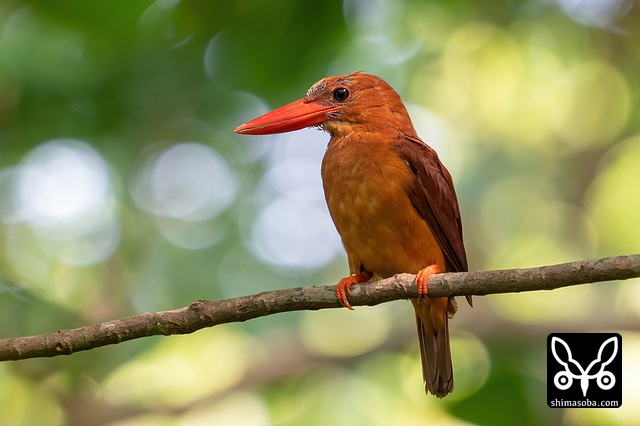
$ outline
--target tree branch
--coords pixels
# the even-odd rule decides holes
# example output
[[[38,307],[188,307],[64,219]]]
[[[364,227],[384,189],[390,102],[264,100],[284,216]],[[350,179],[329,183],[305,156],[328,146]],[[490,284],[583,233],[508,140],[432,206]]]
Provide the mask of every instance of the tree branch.
[[[188,334],[203,328],[233,322],[240,322],[259,317],[284,312],[306,310],[315,310],[341,307],[335,295],[335,286],[324,285],[264,292],[258,294],[217,301],[199,300],[186,307],[170,311],[147,313],[90,326],[41,335],[4,339],[0,340],[0,361],[67,355],[77,352],[144,337],[158,335]],[[579,284],[628,279],[640,276],[640,254],[635,254],[532,268],[436,274],[429,278],[428,294],[434,297],[472,295],[481,295],[555,289]],[[418,293],[414,283],[415,275],[400,274],[387,279],[352,286],[353,294],[349,299],[352,306],[374,305],[395,300],[417,297]]]

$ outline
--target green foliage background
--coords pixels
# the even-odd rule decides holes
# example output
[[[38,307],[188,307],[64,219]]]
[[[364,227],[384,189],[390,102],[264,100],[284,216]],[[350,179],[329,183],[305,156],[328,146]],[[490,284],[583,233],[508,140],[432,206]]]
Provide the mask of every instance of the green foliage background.
[[[197,299],[216,299],[302,285],[334,283],[347,273],[346,261],[322,200],[319,164],[328,136],[313,129],[274,137],[240,137],[231,132],[238,124],[301,96],[323,76],[362,70],[383,76],[403,95],[420,135],[437,150],[454,176],[462,211],[471,269],[524,267],[640,251],[640,91],[640,8],[631,0],[581,1],[295,1],[5,0],[0,7],[0,338],[46,333],[140,313],[177,308]],[[423,395],[412,310],[406,301],[373,308],[285,314],[175,337],[151,338],[63,357],[0,364],[0,423],[10,425],[342,425],[502,424],[631,425],[640,424],[640,283],[635,280],[552,291],[477,298],[473,309],[463,305],[451,324],[456,391],[443,401]],[[623,407],[616,410],[552,410],[546,406],[546,336],[551,332],[588,332],[616,331],[623,335]]]

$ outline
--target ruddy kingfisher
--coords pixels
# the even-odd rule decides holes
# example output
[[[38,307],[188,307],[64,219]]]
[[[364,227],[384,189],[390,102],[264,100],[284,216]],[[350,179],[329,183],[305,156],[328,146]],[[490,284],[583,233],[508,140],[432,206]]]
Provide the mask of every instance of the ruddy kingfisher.
[[[351,275],[338,281],[336,294],[342,305],[352,310],[347,296],[352,285],[401,273],[415,273],[420,296],[411,300],[415,310],[425,390],[441,398],[452,392],[454,386],[448,326],[448,320],[456,313],[457,305],[453,297],[427,298],[429,275],[439,272],[468,271],[459,206],[451,175],[441,162],[436,152],[419,138],[399,94],[380,77],[360,72],[324,78],[311,87],[304,98],[281,107],[235,128],[235,133],[257,135],[287,132],[313,126],[320,127],[331,135],[322,163],[321,174],[328,209],[346,250]]]

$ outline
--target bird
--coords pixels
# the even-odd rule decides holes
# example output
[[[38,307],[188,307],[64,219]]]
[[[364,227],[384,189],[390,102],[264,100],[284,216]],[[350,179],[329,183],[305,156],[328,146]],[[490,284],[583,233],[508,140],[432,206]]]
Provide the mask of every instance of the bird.
[[[453,391],[454,385],[448,322],[458,310],[454,297],[428,297],[428,278],[435,273],[468,271],[468,264],[463,239],[461,215],[452,177],[434,150],[419,138],[400,96],[388,83],[378,76],[359,71],[350,74],[327,77],[314,84],[304,97],[247,122],[234,129],[237,134],[258,135],[288,132],[308,127],[316,127],[328,132],[330,137],[321,165],[321,177],[328,210],[342,241],[347,255],[350,275],[340,280],[336,287],[336,295],[343,306],[353,310],[348,299],[353,285],[362,285],[372,279],[387,278],[399,273],[415,274],[419,297],[411,299],[415,312],[425,391],[441,399]],[[468,303],[472,306],[472,298],[467,296]]]

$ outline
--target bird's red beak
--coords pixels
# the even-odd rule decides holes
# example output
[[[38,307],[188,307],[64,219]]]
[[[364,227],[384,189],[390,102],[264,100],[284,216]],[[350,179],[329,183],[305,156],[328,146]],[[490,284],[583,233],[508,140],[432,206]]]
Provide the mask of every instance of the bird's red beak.
[[[340,109],[340,106],[329,106],[323,105],[318,102],[308,101],[303,98],[274,110],[237,127],[234,132],[239,134],[260,135],[280,133],[292,131],[320,124],[328,120],[327,113]]]

